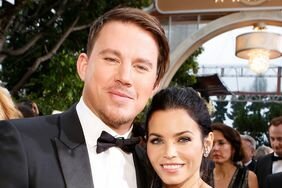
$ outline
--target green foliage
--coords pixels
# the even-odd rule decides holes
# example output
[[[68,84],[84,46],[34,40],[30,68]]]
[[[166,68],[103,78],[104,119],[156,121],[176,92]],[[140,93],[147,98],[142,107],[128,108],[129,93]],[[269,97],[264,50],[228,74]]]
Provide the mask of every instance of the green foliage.
[[[255,102],[256,103],[247,104],[245,107],[245,114],[240,120],[240,116],[235,119],[233,127],[234,126],[239,131],[242,133],[246,133],[250,135],[255,138],[259,143],[259,145],[264,144],[265,144],[264,135],[265,134],[262,134],[267,132],[267,122],[268,122],[267,118],[264,113],[263,115],[261,110],[264,108],[264,104]]]
[[[268,120],[270,120],[274,118],[275,117],[282,116],[282,105],[282,101],[280,101],[281,103],[273,103],[275,102],[267,103],[266,105],[269,110],[270,111],[265,112],[267,117],[268,117]]]
[[[62,51],[61,53],[53,57],[51,61],[47,66],[42,68],[44,73],[45,74],[39,74],[35,77],[31,79],[30,84],[25,88],[30,91],[28,97],[36,102],[40,108],[41,112],[44,114],[50,114],[53,110],[57,110],[64,111],[74,103],[79,100],[82,91],[83,83],[79,78],[76,71],[76,54],[72,52]]]
[[[268,138],[268,124],[272,118],[282,115],[282,105],[277,103],[271,103],[267,97],[252,96],[252,99],[256,100],[260,100],[256,102],[232,102],[231,104],[232,112],[226,115],[233,120],[233,127],[241,133],[250,135],[255,138],[259,145],[263,144],[267,145],[269,141],[265,139]],[[255,78],[253,85],[251,86],[251,90],[258,92],[262,92],[266,90],[267,86],[266,78],[260,76]],[[244,98],[243,95],[239,100]]]
[[[226,120],[225,115],[227,112],[227,106],[229,102],[227,101],[217,101],[214,106],[215,110],[213,114],[212,115],[213,122],[224,122]]]
[[[282,111],[281,104],[277,103],[273,103],[267,102],[267,97],[260,102],[232,102],[231,107],[232,111],[226,115],[233,120],[233,127],[237,130],[242,134],[247,134],[253,137],[258,142],[258,146],[264,144],[266,145],[270,142],[264,138],[268,138],[268,124],[272,118],[282,115]]]
[[[196,82],[196,76],[194,76],[198,71],[199,68],[196,60],[197,56],[201,54],[203,52],[203,48],[202,47],[198,49],[182,64],[182,65],[178,70],[174,76],[170,84],[170,86],[190,86]]]

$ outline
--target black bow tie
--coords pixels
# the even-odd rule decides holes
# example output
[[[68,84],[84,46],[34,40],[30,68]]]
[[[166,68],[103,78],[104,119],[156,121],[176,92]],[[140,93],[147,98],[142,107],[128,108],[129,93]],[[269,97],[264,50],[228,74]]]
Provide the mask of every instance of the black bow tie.
[[[124,152],[131,153],[134,149],[135,145],[139,143],[140,142],[140,138],[138,137],[133,137],[129,139],[125,139],[122,137],[116,138],[111,135],[105,131],[102,131],[102,132],[100,136],[97,141],[97,147],[96,152],[99,153],[105,151],[111,147],[117,147],[121,148]]]
[[[275,161],[282,160],[282,157],[276,156],[273,155],[272,157],[272,161]]]

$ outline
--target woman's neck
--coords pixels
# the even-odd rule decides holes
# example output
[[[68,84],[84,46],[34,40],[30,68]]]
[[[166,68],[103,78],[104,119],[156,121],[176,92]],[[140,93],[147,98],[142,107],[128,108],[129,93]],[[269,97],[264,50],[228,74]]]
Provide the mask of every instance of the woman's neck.
[[[236,166],[234,164],[230,163],[225,163],[221,164],[215,164],[214,173],[215,178],[220,178],[218,179],[228,177],[233,175],[235,170],[236,170]]]

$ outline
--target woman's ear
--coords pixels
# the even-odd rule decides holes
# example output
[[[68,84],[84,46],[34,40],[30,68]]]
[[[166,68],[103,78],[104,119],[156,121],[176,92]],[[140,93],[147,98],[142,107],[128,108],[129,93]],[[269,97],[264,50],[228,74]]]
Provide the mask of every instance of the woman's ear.
[[[88,64],[88,58],[87,54],[83,53],[81,53],[78,58],[77,61],[77,65],[76,63],[77,68],[77,72],[81,80],[84,81],[85,79],[86,72]]]
[[[204,142],[204,154],[207,153],[209,154],[212,148],[213,144],[214,136],[212,132],[211,132],[205,137]]]

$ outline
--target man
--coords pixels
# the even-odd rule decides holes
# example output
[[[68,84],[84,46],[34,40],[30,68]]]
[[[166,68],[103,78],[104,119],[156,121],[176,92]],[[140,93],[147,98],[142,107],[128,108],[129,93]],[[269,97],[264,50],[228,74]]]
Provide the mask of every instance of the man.
[[[274,152],[258,159],[257,164],[257,166],[255,171],[257,175],[259,183],[259,187],[262,188],[267,188],[266,179],[268,175],[273,174],[280,172],[282,172],[282,120],[282,116],[278,116],[280,117],[273,118],[270,123],[268,129],[271,146]]]
[[[102,188],[117,187],[132,188],[136,187],[141,188],[149,186],[150,173],[147,172],[145,154],[140,145],[133,145],[139,140],[136,134],[137,127],[133,126],[132,123],[137,114],[143,109],[149,99],[158,88],[158,86],[168,67],[169,51],[168,43],[161,25],[155,18],[140,10],[131,8],[118,8],[108,12],[96,20],[90,31],[87,48],[87,54],[81,52],[77,61],[77,71],[84,84],[82,96],[79,102],[64,113],[50,116],[44,116],[14,121],[5,121],[0,123],[0,187],[11,188],[66,188]],[[132,137],[131,141],[126,139]]]
[[[243,150],[244,154],[244,156],[242,160],[244,166],[246,166],[249,170],[254,171],[256,166],[256,162],[253,158],[256,150],[256,142],[251,136],[247,135],[241,135],[242,145]]]
[[[23,100],[16,104],[17,108],[20,110],[23,115],[23,117],[32,117],[37,116],[39,115],[39,111],[38,107],[36,103],[30,100],[26,99],[24,100]]]
[[[266,184],[268,188],[281,188],[282,182],[282,172],[278,172],[280,173],[271,174],[267,176],[266,180]]]

